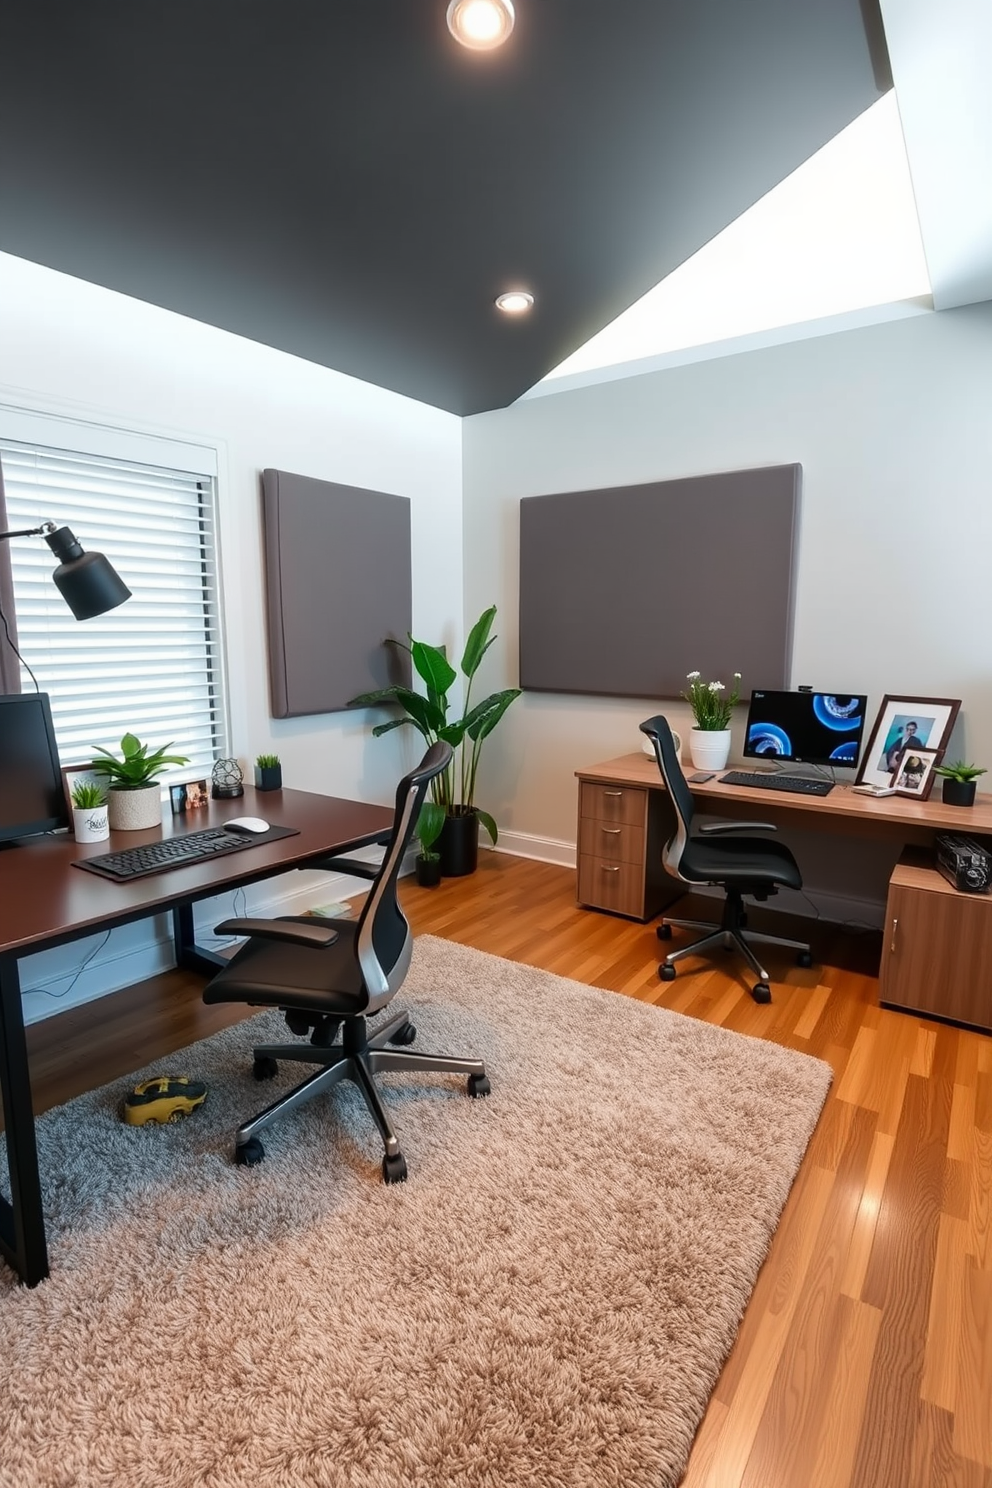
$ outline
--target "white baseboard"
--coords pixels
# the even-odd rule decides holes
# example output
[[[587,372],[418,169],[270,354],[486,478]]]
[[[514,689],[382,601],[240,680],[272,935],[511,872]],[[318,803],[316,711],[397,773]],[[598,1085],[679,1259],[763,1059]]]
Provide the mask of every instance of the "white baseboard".
[[[508,854],[545,862],[575,869],[576,864],[576,847],[575,843],[543,838],[535,835],[510,831],[500,831],[497,850]]]

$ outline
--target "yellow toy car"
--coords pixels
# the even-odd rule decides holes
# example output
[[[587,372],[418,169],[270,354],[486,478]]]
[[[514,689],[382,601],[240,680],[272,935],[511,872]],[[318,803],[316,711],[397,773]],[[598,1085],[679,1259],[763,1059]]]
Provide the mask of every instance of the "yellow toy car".
[[[123,1118],[128,1124],[139,1126],[149,1123],[163,1124],[178,1121],[188,1116],[204,1102],[207,1092],[206,1085],[183,1076],[161,1075],[141,1082],[126,1096],[123,1107]]]

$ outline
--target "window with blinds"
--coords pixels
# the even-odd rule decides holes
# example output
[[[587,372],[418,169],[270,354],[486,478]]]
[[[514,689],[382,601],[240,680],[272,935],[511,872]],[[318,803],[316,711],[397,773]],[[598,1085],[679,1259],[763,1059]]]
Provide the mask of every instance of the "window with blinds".
[[[0,437],[8,529],[36,527],[48,519],[71,528],[85,550],[103,551],[133,595],[123,606],[86,622],[76,622],[51,579],[55,561],[42,537],[10,540],[19,650],[51,702],[63,764],[88,761],[96,744],[116,750],[128,730],[153,747],[171,742],[173,752],[189,756],[190,765],[173,774],[208,773],[217,757],[228,753],[216,580],[213,477],[134,461],[32,445]]]

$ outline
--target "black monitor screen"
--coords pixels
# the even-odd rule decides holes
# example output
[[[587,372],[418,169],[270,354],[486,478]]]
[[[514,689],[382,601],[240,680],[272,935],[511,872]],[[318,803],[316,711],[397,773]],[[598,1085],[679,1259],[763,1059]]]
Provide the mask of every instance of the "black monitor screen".
[[[744,750],[745,757],[801,762],[826,766],[856,767],[858,761],[865,719],[867,696],[819,693],[754,690],[751,696]]]
[[[48,695],[37,693],[0,695],[0,842],[69,826],[60,762]]]

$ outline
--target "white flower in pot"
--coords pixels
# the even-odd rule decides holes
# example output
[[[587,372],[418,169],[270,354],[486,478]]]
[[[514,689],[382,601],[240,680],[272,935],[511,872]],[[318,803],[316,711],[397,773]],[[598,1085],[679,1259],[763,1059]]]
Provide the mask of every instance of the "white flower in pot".
[[[109,825],[112,830],[142,830],[161,825],[161,789],[159,778],[170,764],[180,766],[188,763],[188,757],[168,755],[171,743],[150,752],[150,745],[142,744],[133,733],[127,733],[122,737],[120,758],[101,746],[96,746],[99,757],[92,760],[89,768],[108,779],[107,797],[109,812]]]

